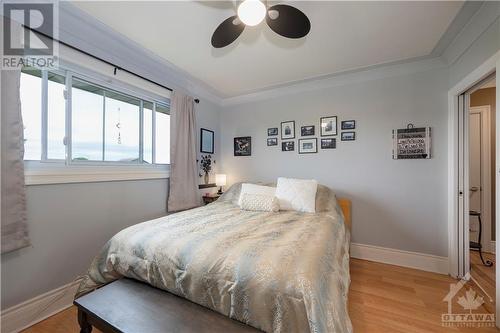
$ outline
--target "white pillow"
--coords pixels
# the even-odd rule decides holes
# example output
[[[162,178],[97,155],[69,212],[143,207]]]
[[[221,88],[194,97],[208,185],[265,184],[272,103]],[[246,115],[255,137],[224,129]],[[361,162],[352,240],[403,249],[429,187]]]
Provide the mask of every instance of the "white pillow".
[[[241,206],[240,206],[242,210],[256,211],[279,212],[279,204],[278,200],[274,195],[260,194],[256,194],[244,193],[241,197]]]
[[[282,210],[293,210],[303,212],[315,213],[315,201],[318,184],[316,180],[309,180],[285,178],[280,177],[277,182],[276,193],[276,197],[278,198],[281,211]]]
[[[241,208],[241,203],[242,197],[245,193],[252,194],[262,194],[266,195],[275,196],[276,188],[274,187],[259,185],[251,184],[247,183],[243,183],[241,187],[240,196],[238,202],[238,204]]]

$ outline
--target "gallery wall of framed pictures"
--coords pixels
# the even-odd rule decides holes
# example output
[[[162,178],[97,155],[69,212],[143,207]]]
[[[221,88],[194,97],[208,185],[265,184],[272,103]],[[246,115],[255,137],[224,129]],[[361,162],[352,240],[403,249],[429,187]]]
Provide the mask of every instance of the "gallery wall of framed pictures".
[[[350,142],[356,140],[356,121],[351,119],[343,120],[340,123],[340,131],[339,133],[338,116],[326,116],[319,119],[319,127],[317,130],[315,125],[311,123],[302,125],[296,131],[296,122],[292,120],[281,122],[279,127],[273,127],[267,128],[267,147],[281,147],[281,152],[292,152],[297,150],[299,154],[310,154],[317,153],[318,149],[325,150],[329,150],[336,149],[338,141],[337,139],[340,132],[340,141]],[[296,134],[298,135],[297,148],[296,147]],[[281,144],[278,143],[281,139]]]

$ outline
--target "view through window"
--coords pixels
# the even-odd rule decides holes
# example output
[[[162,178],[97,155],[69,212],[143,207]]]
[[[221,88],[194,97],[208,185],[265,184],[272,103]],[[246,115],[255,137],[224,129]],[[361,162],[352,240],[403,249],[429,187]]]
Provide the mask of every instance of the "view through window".
[[[55,73],[26,68],[21,72],[21,86],[20,91],[25,141],[25,160],[65,160],[70,163],[92,162],[134,164],[170,164],[170,123],[169,104],[139,98],[72,76],[68,81],[63,73]],[[70,87],[71,103],[66,103],[65,87]],[[71,121],[67,124],[67,114]]]

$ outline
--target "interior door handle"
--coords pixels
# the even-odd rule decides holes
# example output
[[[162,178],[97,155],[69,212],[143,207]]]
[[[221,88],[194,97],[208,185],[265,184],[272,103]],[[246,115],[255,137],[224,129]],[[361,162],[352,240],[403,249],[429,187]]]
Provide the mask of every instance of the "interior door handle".
[[[473,192],[477,192],[479,189],[480,188],[474,186],[470,188],[470,191]]]

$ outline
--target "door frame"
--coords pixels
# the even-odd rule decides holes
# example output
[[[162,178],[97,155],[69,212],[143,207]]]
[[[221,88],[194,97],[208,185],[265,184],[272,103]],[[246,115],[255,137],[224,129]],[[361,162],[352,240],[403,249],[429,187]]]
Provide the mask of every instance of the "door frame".
[[[491,109],[489,105],[482,105],[484,106],[469,107],[469,113],[479,113],[481,116],[481,185],[480,193],[481,197],[481,215],[483,223],[483,230],[481,243],[483,247],[484,252],[491,252],[491,207],[491,122]]]
[[[459,153],[458,149],[459,133],[459,96],[464,93],[476,84],[495,72],[497,73],[496,78],[496,95],[497,101],[500,100],[500,51],[499,51],[470,73],[454,86],[448,93],[448,167],[449,171],[448,176],[448,244],[449,274],[454,277],[464,277],[459,274],[463,267],[461,267],[459,257],[459,243],[460,241],[458,223],[459,217],[459,189],[458,191],[459,181],[458,173],[459,165]],[[499,193],[500,181],[500,145],[497,145],[496,160],[496,203],[497,213],[500,209],[500,197]],[[496,304],[500,305],[500,265],[496,265]],[[496,140],[500,143],[500,115],[498,111],[496,114]],[[500,306],[496,306],[496,325],[500,328]],[[495,257],[500,251],[500,240],[496,243]],[[500,214],[496,214],[496,225],[500,226],[500,219]],[[500,239],[500,227],[496,228],[496,239]]]
[[[459,199],[459,185],[468,189],[468,184],[459,184],[459,159],[462,153],[458,150],[459,144],[459,127],[462,127],[468,135],[467,127],[461,126],[464,119],[460,119],[459,112],[460,107],[464,108],[469,104],[466,98],[461,98],[465,92],[495,72],[500,73],[500,52],[497,52],[453,87],[448,93],[448,167],[449,171],[448,176],[448,250],[449,274],[454,277],[461,278],[465,276],[466,267],[464,257],[469,253],[461,253],[460,249],[466,245],[464,241],[464,236],[468,235],[468,219],[464,219],[467,225],[459,225],[460,218],[463,218],[464,211],[468,211],[468,195],[462,204]],[[497,238],[500,239],[500,228],[496,228]],[[500,117],[498,113],[496,117],[497,125],[500,123]],[[497,214],[497,225],[500,225],[499,220],[499,214]],[[499,164],[499,154],[497,154],[497,167]],[[500,127],[497,127],[497,141]],[[497,75],[497,87],[500,75]],[[466,165],[462,168],[469,168]],[[500,293],[499,295],[499,303],[500,305]]]

